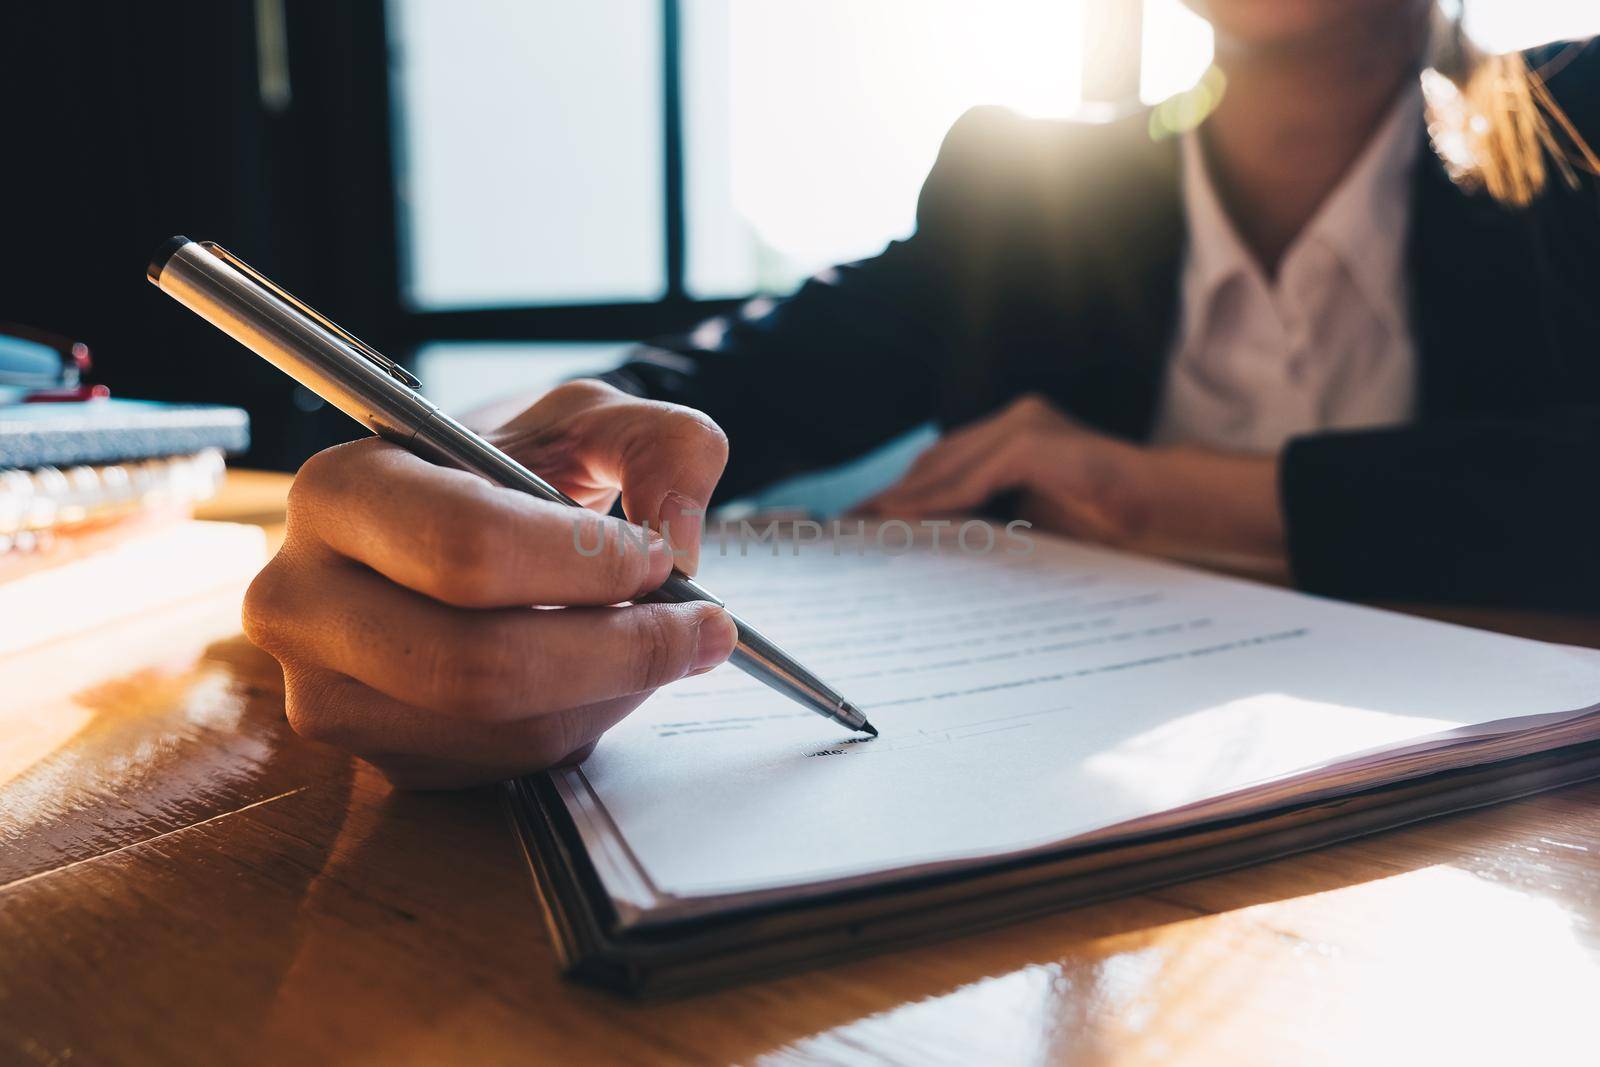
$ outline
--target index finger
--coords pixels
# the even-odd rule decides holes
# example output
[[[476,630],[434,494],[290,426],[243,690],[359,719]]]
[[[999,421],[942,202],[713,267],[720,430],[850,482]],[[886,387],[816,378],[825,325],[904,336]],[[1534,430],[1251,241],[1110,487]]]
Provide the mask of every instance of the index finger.
[[[474,474],[434,465],[388,442],[372,438],[328,450],[313,457],[298,473],[290,498],[290,539],[308,535],[338,554],[363,564],[401,585],[455,606],[477,608],[537,605],[605,605],[631,600],[661,586],[673,565],[667,542],[650,532],[584,509],[567,507],[493,484]]]
[[[678,551],[677,565],[691,575],[697,567],[702,518],[728,459],[728,441],[716,423],[702,413],[679,405],[633,397],[600,382],[572,382],[497,431],[497,442],[514,455],[524,454],[532,441],[535,462],[542,461],[538,448],[554,446],[559,458],[580,463],[594,480],[620,488],[622,506],[629,520],[663,532]],[[576,411],[549,410],[557,401],[576,400]]]

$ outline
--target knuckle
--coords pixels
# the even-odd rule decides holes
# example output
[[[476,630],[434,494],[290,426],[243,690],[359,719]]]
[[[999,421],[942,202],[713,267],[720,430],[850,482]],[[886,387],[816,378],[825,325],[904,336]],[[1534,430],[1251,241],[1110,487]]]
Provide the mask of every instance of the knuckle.
[[[308,741],[344,747],[348,747],[348,740],[334,718],[326,713],[318,701],[296,694],[291,694],[286,698],[285,707],[286,717],[289,725],[296,735]]]
[[[312,493],[330,477],[330,468],[337,465],[337,456],[334,450],[326,449],[315,453],[305,460],[296,472],[290,491],[290,500]]]
[[[298,505],[304,507],[321,499],[343,482],[347,468],[354,450],[351,444],[325,449],[314,454],[303,463],[295,475],[288,497],[291,509]]]
[[[1024,416],[1035,416],[1048,410],[1049,404],[1042,395],[1034,392],[1024,394],[1016,399],[1011,406],[1011,412]]]
[[[243,598],[241,620],[245,635],[256,646],[276,656],[280,650],[279,632],[283,621],[291,613],[289,585],[280,558],[276,558],[265,566],[252,581]]]
[[[644,605],[630,610],[632,629],[630,633],[627,676],[635,692],[654,689],[680,676],[686,666],[685,641],[673,613],[660,605]]]
[[[649,561],[646,547],[639,543],[637,532],[627,528],[619,520],[599,519],[598,532],[591,537],[603,538],[597,542],[603,546],[598,555],[586,562],[594,568],[594,575],[603,590],[603,595],[618,601],[625,599],[639,590],[648,571]]]
[[[491,719],[500,717],[519,705],[518,664],[524,657],[504,625],[492,620],[469,620],[452,630],[451,637],[434,640],[424,661],[422,687],[429,704],[436,710],[468,719]]]
[[[558,401],[597,401],[609,399],[622,395],[620,391],[608,383],[592,378],[579,378],[559,385],[546,394],[546,399],[554,399]]]
[[[300,516],[313,507],[318,494],[316,486],[317,479],[314,475],[308,476],[307,471],[313,461],[308,461],[293,478],[288,491],[286,501],[286,513],[290,524],[296,524]]]
[[[679,448],[687,449],[699,457],[719,463],[725,462],[728,452],[728,439],[719,425],[707,415],[697,410],[679,405],[664,405],[655,437],[669,441]]]
[[[527,436],[530,441],[545,442],[571,436],[581,436],[591,417],[603,417],[602,413],[629,402],[642,403],[608,383],[590,377],[563,383],[543,395],[532,407],[507,424],[506,428]]]
[[[289,725],[296,735],[306,740],[348,749],[357,747],[357,739],[351,736],[347,717],[339,715],[338,699],[341,695],[328,676],[315,672],[288,671],[286,677],[285,714]]]
[[[291,535],[299,531],[306,516],[318,509],[324,493],[323,478],[311,469],[317,460],[315,456],[304,465],[291,482],[286,499],[286,520]]]
[[[442,508],[435,511],[422,525],[425,558],[431,563],[428,569],[436,584],[433,593],[445,602],[464,607],[494,606],[500,583],[499,579],[509,546],[498,523],[471,521],[461,509]]]
[[[684,408],[682,412],[684,432],[709,453],[726,457],[728,450],[728,439],[721,427],[709,416],[697,410]]]
[[[569,446],[572,439],[581,439],[591,417],[628,399],[627,394],[607,383],[594,379],[576,379],[551,388],[531,406],[489,434],[491,440],[515,454],[532,453]]]
[[[291,483],[287,497],[287,523],[291,539],[308,526],[311,517],[320,513],[330,513],[348,504],[355,494],[351,491],[363,483],[356,471],[372,457],[374,448],[391,448],[396,447],[372,438],[328,448],[314,454],[302,464]]]
[[[1012,437],[1003,443],[996,452],[993,466],[1008,473],[1015,473],[1021,470],[1033,455],[1038,445],[1032,436],[1021,435]]]

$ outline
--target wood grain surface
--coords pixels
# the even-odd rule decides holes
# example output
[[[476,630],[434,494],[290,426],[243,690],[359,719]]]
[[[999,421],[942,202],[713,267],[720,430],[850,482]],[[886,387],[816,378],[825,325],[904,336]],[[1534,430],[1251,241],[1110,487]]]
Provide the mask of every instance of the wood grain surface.
[[[494,793],[396,794],[368,767],[287,731],[276,666],[238,635],[236,589],[0,662],[0,1062],[26,1064],[852,1063],[1285,1064],[1600,1063],[1600,782],[1583,785],[1168,889],[918,949],[707,996],[641,1005],[567,984],[557,974],[525,872]],[[1433,611],[1429,614],[1520,633],[1600,646],[1600,619]],[[236,472],[211,515],[277,523],[287,479]]]

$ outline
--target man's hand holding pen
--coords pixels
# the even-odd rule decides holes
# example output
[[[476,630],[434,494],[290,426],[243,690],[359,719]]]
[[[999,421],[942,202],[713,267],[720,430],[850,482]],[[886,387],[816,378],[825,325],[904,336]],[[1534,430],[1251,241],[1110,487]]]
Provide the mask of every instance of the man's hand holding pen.
[[[709,418],[673,405],[636,399],[591,380],[562,386],[494,433],[495,443],[595,511],[576,510],[491,484],[478,476],[434,465],[384,440],[367,439],[320,453],[301,469],[291,495],[286,543],[252,586],[243,611],[247,634],[284,665],[288,719],[299,733],[355,752],[408,788],[455,787],[583,759],[600,735],[661,685],[724,662],[735,646],[736,630],[726,610],[706,602],[614,606],[659,587],[674,564],[691,573],[698,557],[701,513],[727,458],[727,441]],[[581,554],[577,545],[642,542],[643,533],[604,515],[620,492],[626,515],[650,529],[649,549]]]

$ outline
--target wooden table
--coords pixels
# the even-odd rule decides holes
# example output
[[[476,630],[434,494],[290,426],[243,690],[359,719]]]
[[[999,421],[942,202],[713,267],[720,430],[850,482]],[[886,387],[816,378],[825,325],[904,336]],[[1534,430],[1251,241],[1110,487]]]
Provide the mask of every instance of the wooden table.
[[[28,1064],[948,1062],[978,1064],[1051,1061],[1076,1064],[1600,1063],[1600,783],[1592,783],[978,936],[695,999],[640,1005],[565,983],[557,974],[524,868],[492,791],[416,796],[393,792],[370,768],[287,731],[276,666],[238,636],[236,592],[0,662],[0,1062]],[[278,523],[286,478],[236,473],[213,514]],[[1472,622],[1600,646],[1600,620],[1471,614]]]

